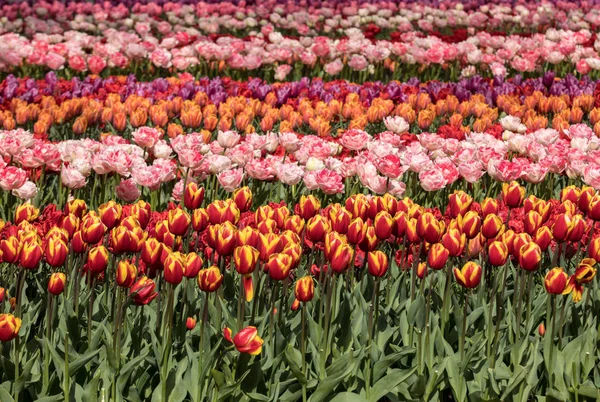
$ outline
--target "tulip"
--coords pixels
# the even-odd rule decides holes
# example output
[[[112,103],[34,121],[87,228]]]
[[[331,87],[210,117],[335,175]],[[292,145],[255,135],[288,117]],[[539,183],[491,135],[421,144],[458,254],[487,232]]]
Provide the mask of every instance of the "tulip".
[[[593,188],[588,186],[584,186],[581,191],[579,200],[578,205],[580,210],[585,213],[588,213],[589,205],[590,207],[590,202],[592,199],[596,194],[596,190]]]
[[[255,269],[260,254],[258,250],[253,247],[248,245],[243,245],[245,246],[236,247],[233,254],[234,264],[237,272],[243,275],[247,275],[252,273]]]
[[[481,213],[484,218],[491,214],[497,215],[499,211],[499,207],[498,202],[496,199],[490,198],[485,198],[480,205],[481,207]]]
[[[160,262],[160,258],[162,251],[162,246],[160,242],[155,238],[150,238],[142,244],[141,252],[140,256],[142,260],[148,265],[155,265]]]
[[[240,218],[240,210],[236,204],[236,203],[231,200],[217,200],[207,206],[206,211],[208,215],[211,224],[218,224],[222,223],[229,222],[236,225]]]
[[[332,252],[336,249],[339,244],[347,244],[347,240],[346,237],[336,232],[330,232],[325,236],[324,245],[324,255],[328,260],[331,258]]]
[[[346,200],[345,207],[351,214],[354,219],[360,218],[364,221],[367,217],[367,211],[369,207],[368,202],[366,198],[363,194],[357,194],[353,195]]]
[[[60,227],[67,231],[69,238],[72,238],[75,232],[79,229],[80,225],[80,220],[76,215],[72,214],[68,214],[62,218]]]
[[[417,235],[429,243],[433,244],[439,242],[445,230],[445,226],[443,221],[438,221],[431,212],[426,212],[421,215],[417,221],[416,229],[417,231]]]
[[[198,287],[204,292],[211,293],[216,291],[220,287],[222,282],[224,278],[220,271],[218,267],[212,265],[211,267],[200,270],[197,277]]]
[[[10,314],[0,314],[0,342],[8,342],[14,339],[18,336],[19,331],[21,327],[21,319]]]
[[[15,214],[14,224],[17,225],[23,222],[32,222],[39,217],[39,209],[35,208],[32,204],[28,203],[19,205],[16,209]]]
[[[373,226],[375,230],[375,234],[378,239],[383,240],[387,240],[391,236],[394,223],[391,215],[386,211],[380,211],[374,218]]]
[[[53,273],[50,277],[48,284],[48,291],[52,294],[56,296],[60,295],[64,291],[66,280],[66,274],[58,272],[60,273]]]
[[[538,327],[538,332],[541,337],[545,337],[544,336],[546,332],[545,324],[544,323],[540,323]]]
[[[155,290],[155,282],[151,279],[147,278],[146,276],[142,276],[134,283],[130,289],[130,295],[134,304],[139,305],[145,305],[152,301],[158,294]]]
[[[473,198],[463,191],[459,190],[450,195],[448,199],[449,201],[449,206],[450,216],[453,218],[457,218],[458,216],[466,214],[470,207],[473,201]]]
[[[454,268],[453,272],[456,280],[460,285],[468,289],[477,287],[480,282],[481,278],[482,272],[481,266],[472,261],[468,261],[460,270],[458,268]]]
[[[246,212],[251,208],[252,204],[253,196],[251,190],[246,186],[235,190],[232,197],[235,204],[240,212]]]
[[[367,230],[367,226],[365,225],[363,220],[359,217],[352,220],[349,225],[347,231],[348,241],[352,244],[357,244],[361,242],[365,235]]]
[[[351,220],[351,216],[348,210],[342,207],[336,209],[332,208],[329,212],[329,219],[331,223],[331,230],[332,230],[341,234],[345,234],[348,232],[348,228]]]
[[[51,239],[65,243],[65,244],[69,242],[69,236],[68,232],[64,229],[57,226],[53,226],[46,232],[46,236],[45,237],[47,243],[50,239]]]
[[[600,261],[600,236],[596,236],[598,237],[593,237],[590,242],[589,245],[587,252],[588,256],[595,260],[596,261]]]
[[[199,187],[196,182],[191,182],[187,184],[184,193],[184,206],[190,210],[194,210],[200,207],[204,199],[205,191],[204,187]]]
[[[590,219],[594,221],[600,221],[600,194],[595,194],[589,201],[587,213]]]
[[[97,244],[101,240],[105,233],[106,227],[99,217],[94,213],[90,213],[83,218],[81,225],[82,238],[85,243],[92,244]]]
[[[196,319],[193,317],[187,317],[186,322],[186,329],[190,331],[194,329],[196,325]]]
[[[31,270],[36,269],[42,257],[43,253],[42,249],[37,242],[29,242],[22,245],[19,258],[19,262],[21,266],[25,269]]]
[[[284,229],[285,223],[291,214],[290,210],[285,206],[280,207],[273,210],[273,215],[272,220],[276,222],[276,227],[281,230]]]
[[[235,242],[237,246],[248,245],[257,248],[259,239],[259,234],[256,230],[249,226],[247,226],[242,229],[237,231],[235,234]]]
[[[581,190],[577,187],[572,185],[566,187],[561,190],[560,197],[561,202],[563,203],[567,200],[568,200],[576,204],[579,202],[580,194],[581,196]]]
[[[419,279],[423,279],[427,276],[428,272],[427,269],[427,265],[425,262],[421,262],[417,265],[416,270],[416,274]]]
[[[579,264],[575,272],[574,277],[578,284],[583,284],[591,282],[595,276],[596,270],[594,267],[596,263],[596,260],[589,258],[584,258]]]
[[[562,294],[565,289],[568,280],[568,276],[562,268],[556,267],[546,273],[544,282],[547,292],[551,294]]]
[[[584,288],[582,284],[578,283],[574,275],[572,275],[566,285],[565,289],[562,294],[564,295],[571,294],[574,302],[577,303],[581,301]]]
[[[331,253],[329,265],[333,271],[339,274],[345,271],[350,265],[354,263],[354,250],[351,245],[345,244],[339,244]]]
[[[268,260],[268,259],[271,254],[279,252],[281,249],[281,241],[280,237],[276,234],[272,233],[264,234],[260,233],[258,237],[258,248],[260,260],[264,262]]]
[[[109,252],[105,247],[101,245],[93,248],[89,250],[87,261],[87,266],[89,270],[93,273],[97,274],[105,271],[108,264],[109,256]]]
[[[312,276],[307,276],[300,278],[296,281],[295,288],[295,296],[298,301],[303,302],[308,302],[312,300],[314,296],[314,282]]]
[[[187,231],[190,225],[191,221],[190,215],[185,211],[180,208],[176,208],[169,211],[167,217],[168,226],[169,232],[173,233],[176,236],[183,236]]]
[[[368,270],[370,274],[376,277],[383,277],[387,272],[389,263],[387,254],[386,254],[379,250],[368,252]]]
[[[297,268],[300,263],[302,253],[302,249],[300,245],[298,244],[288,244],[281,252],[282,254],[286,254],[292,258],[292,268]]]
[[[570,234],[573,230],[573,222],[571,216],[565,213],[558,215],[552,228],[552,232],[555,239],[559,242],[564,242],[569,238]]]
[[[588,230],[585,219],[581,215],[577,214],[572,217],[572,222],[573,230],[569,234],[568,240],[574,242],[579,242],[582,238],[585,233]]]
[[[246,353],[252,355],[258,355],[261,353],[264,340],[258,336],[257,327],[249,326],[241,330],[232,340],[232,333],[231,329],[227,328],[224,329],[224,335],[225,339],[233,344],[240,353]]]
[[[531,242],[522,246],[520,250],[518,258],[519,264],[522,268],[528,271],[533,271],[537,269],[542,257],[542,252],[539,246],[535,242]]]
[[[488,214],[484,219],[481,228],[481,234],[487,239],[492,239],[499,235],[504,229],[504,224],[501,218],[497,215],[493,214]]]
[[[152,212],[151,205],[143,200],[139,200],[134,204],[132,205],[131,210],[131,216],[134,216],[140,225],[141,229],[145,229],[149,223]]]
[[[271,219],[264,219],[266,220],[259,221],[256,227],[259,232],[264,234],[269,233],[274,233],[277,228],[277,224],[275,220]]]
[[[463,252],[466,245],[466,237],[464,233],[461,233],[459,229],[455,228],[449,228],[446,233],[442,237],[442,243],[449,253],[449,255],[454,257],[459,256]]]
[[[408,224],[408,220],[409,220],[408,216],[405,212],[399,211],[394,216],[394,224],[393,231],[394,235],[400,238],[404,236],[406,232]]]
[[[129,229],[123,226],[119,226],[112,229],[110,233],[111,244],[114,253],[118,254],[123,253],[128,251],[132,248],[131,245],[132,240]]]
[[[114,228],[119,222],[121,218],[122,212],[122,206],[114,201],[110,200],[110,201],[98,207],[98,213],[101,220],[104,225],[109,229]]]
[[[73,214],[79,218],[83,217],[87,211],[87,206],[84,200],[78,199],[74,199],[69,201],[68,201],[66,205],[65,206],[65,212],[71,214]]]
[[[321,215],[316,215],[308,220],[306,227],[306,234],[307,238],[314,242],[320,242],[324,239],[326,232],[327,234],[330,230],[328,219]]]
[[[194,210],[192,217],[192,226],[195,232],[199,232],[203,231],[210,223],[209,217],[207,212],[204,208],[199,208]]]
[[[115,275],[117,285],[126,288],[130,288],[133,284],[137,276],[137,267],[128,260],[121,260],[118,264]]]
[[[437,270],[442,269],[445,265],[450,255],[449,251],[446,249],[442,243],[436,243],[430,247],[428,255],[427,262],[432,269]]]
[[[464,233],[467,239],[471,239],[475,237],[479,234],[481,225],[481,219],[476,211],[469,211],[463,216],[459,216],[458,220],[458,224],[461,232]]]
[[[0,287],[0,303],[1,305],[4,301],[6,296],[6,289],[2,287]]]
[[[375,228],[372,226],[368,226],[364,236],[361,241],[358,245],[362,251],[368,252],[373,250],[377,247],[378,239],[375,233]]]
[[[538,212],[534,211],[530,211],[523,217],[524,231],[532,236],[535,233],[542,223],[542,218]]]
[[[505,205],[510,208],[514,208],[519,207],[522,203],[524,199],[525,195],[525,188],[521,186],[516,182],[512,181],[511,183],[502,183],[502,194],[503,200]]]
[[[87,243],[84,242],[82,232],[80,231],[76,231],[78,232],[75,232],[71,241],[71,247],[74,253],[78,254],[82,254],[86,252],[87,248]]]
[[[184,269],[183,273],[186,278],[196,278],[203,264],[203,260],[199,255],[194,252],[189,252],[185,257],[185,262]]]
[[[547,226],[541,226],[536,232],[534,237],[534,241],[542,250],[546,250],[549,246],[551,242],[553,239],[552,233],[549,227]]]
[[[229,256],[232,254],[236,244],[235,237],[235,233],[237,229],[234,225],[229,222],[225,222],[224,224],[220,225],[217,231],[216,236],[216,240],[215,249],[219,255],[224,256]]]
[[[1,253],[2,261],[6,263],[13,264],[18,261],[22,246],[20,241],[15,236],[11,236],[6,239],[0,241],[0,249]]]
[[[284,226],[285,231],[286,230],[290,230],[299,235],[303,232],[305,224],[305,222],[303,218],[302,218],[298,215],[293,215],[286,219]]]
[[[278,253],[270,256],[269,260],[266,264],[266,268],[268,271],[269,275],[273,280],[282,281],[288,277],[292,266],[292,257],[286,254],[282,253]]]
[[[297,214],[301,216],[303,219],[308,220],[317,214],[321,206],[320,202],[317,198],[312,195],[307,195],[309,196],[302,195],[299,202],[296,206],[297,210]]]
[[[169,253],[164,262],[164,277],[165,281],[173,285],[177,285],[182,282],[183,277],[183,273],[185,264],[185,260],[181,253],[177,252]]]
[[[506,262],[508,258],[509,253],[508,248],[502,241],[493,241],[488,247],[488,259],[489,263],[493,266],[503,266]]]

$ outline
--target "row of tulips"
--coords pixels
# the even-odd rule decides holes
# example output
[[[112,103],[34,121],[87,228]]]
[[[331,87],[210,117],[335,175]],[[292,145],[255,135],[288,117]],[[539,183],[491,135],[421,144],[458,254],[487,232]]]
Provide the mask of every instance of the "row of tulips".
[[[141,197],[150,197],[154,207],[165,206],[169,199],[180,200],[188,182],[204,183],[213,197],[222,196],[244,185],[250,185],[264,197],[268,196],[294,200],[298,193],[319,192],[338,198],[367,189],[377,195],[389,192],[396,196],[408,195],[418,201],[435,195],[435,191],[444,190],[447,194],[467,184],[477,192],[497,189],[500,183],[520,179],[536,186],[537,194],[550,195],[554,186],[582,182],[600,189],[599,140],[590,127],[583,124],[572,125],[561,132],[553,129],[542,129],[527,133],[527,127],[514,115],[501,118],[495,135],[488,133],[465,133],[454,127],[465,138],[461,140],[434,133],[409,134],[410,125],[400,116],[385,118],[384,123],[390,130],[373,136],[360,129],[345,130],[336,138],[325,139],[317,136],[303,136],[290,132],[242,135],[234,131],[219,131],[214,140],[208,130],[167,138],[162,130],[151,127],[141,127],[131,132],[131,141],[116,135],[103,135],[100,140],[70,140],[53,143],[39,139],[25,130],[0,131],[0,187],[4,190],[1,202],[4,218],[15,208],[13,197],[31,201],[36,205],[44,205],[52,199],[63,205],[69,194],[87,199],[94,207],[106,202],[113,192],[124,202],[132,202]]]
[[[138,33],[152,32],[163,36],[192,27],[205,34],[230,33],[237,36],[250,34],[265,26],[271,27],[295,36],[338,35],[338,29],[359,28],[372,38],[393,36],[394,32],[417,30],[426,32],[455,33],[447,36],[449,40],[456,39],[456,31],[468,29],[472,31],[491,30],[499,34],[515,32],[534,33],[547,26],[573,30],[592,29],[600,25],[597,10],[593,9],[594,2],[520,2],[510,6],[502,2],[456,2],[440,4],[409,1],[401,5],[396,2],[354,2],[337,0],[329,2],[314,1],[297,2],[263,1],[260,5],[223,2],[146,2],[142,1],[89,3],[71,1],[66,4],[61,2],[14,3],[3,1],[0,12],[6,18],[1,26],[5,31],[22,32],[32,37],[37,33],[54,34],[72,30],[82,31],[94,34],[109,28],[120,30],[133,28]]]
[[[401,131],[385,122],[391,117],[400,116],[409,124],[401,130],[410,132],[435,131],[447,138],[461,139],[470,131],[499,134],[498,118],[506,114],[522,119],[521,131],[551,128],[562,131],[571,124],[586,123],[600,134],[600,93],[596,83],[587,79],[578,81],[572,77],[556,81],[551,73],[542,78],[534,80],[482,80],[479,76],[453,85],[430,83],[426,85],[388,84],[355,85],[344,82],[325,84],[317,79],[311,85],[306,81],[275,86],[250,82],[194,81],[189,77],[136,85],[135,81],[123,77],[105,80],[94,80],[80,86],[78,80],[66,81],[50,76],[43,81],[7,79],[0,86],[4,111],[0,111],[0,126],[7,130],[18,128],[30,129],[38,138],[48,138],[55,141],[84,137],[97,138],[107,132],[127,136],[132,129],[148,125],[156,127],[172,137],[182,133],[201,130],[210,132],[234,130],[246,133],[293,130],[299,133],[335,137],[345,130],[355,128],[376,132],[384,130]]]
[[[424,207],[405,197],[352,195],[342,203],[323,205],[315,196],[302,196],[297,204],[258,204],[249,188],[240,188],[228,199],[205,200],[206,189],[189,183],[181,203],[159,212],[143,201],[123,206],[112,200],[92,211],[83,200],[72,199],[60,211],[52,203],[41,212],[30,204],[20,205],[1,231],[0,306],[0,393],[3,401],[76,399],[149,400],[168,401],[230,399],[265,401],[377,400],[400,398],[471,400],[527,400],[544,395],[560,400],[594,400],[598,397],[600,357],[596,314],[600,297],[595,265],[600,256],[600,195],[591,188],[564,187],[555,199],[538,199],[515,182],[504,184],[497,198],[474,197],[458,190],[441,206],[438,199]]]
[[[26,77],[35,76],[40,77],[50,70],[69,78],[73,75],[131,73],[149,80],[170,73],[187,71],[197,76],[229,76],[235,78],[259,77],[272,81],[298,80],[303,77],[341,78],[359,82],[379,80],[407,80],[415,76],[425,80],[449,77],[452,81],[480,73],[489,77],[523,73],[533,76],[541,76],[547,71],[552,71],[563,77],[571,72],[596,78],[600,77],[600,59],[597,52],[600,42],[591,31],[586,29],[578,31],[550,29],[530,36],[512,35],[498,36],[482,31],[455,43],[446,42],[435,35],[425,35],[414,31],[399,33],[397,40],[370,39],[358,28],[345,29],[346,38],[338,39],[322,36],[287,37],[265,25],[259,33],[243,38],[228,36],[206,36],[194,28],[169,33],[163,37],[157,37],[149,30],[134,30],[122,31],[109,28],[92,35],[79,31],[51,34],[37,34],[30,38],[11,31],[0,35],[0,71],[10,72]]]

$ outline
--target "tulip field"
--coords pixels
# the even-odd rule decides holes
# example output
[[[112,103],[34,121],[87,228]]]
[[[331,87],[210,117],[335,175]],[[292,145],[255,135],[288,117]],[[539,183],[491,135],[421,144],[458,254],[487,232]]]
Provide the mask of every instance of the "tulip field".
[[[0,2],[0,402],[57,401],[109,402],[296,402],[385,402],[389,401],[518,402],[600,401],[600,182],[600,1],[268,0],[262,1],[164,0]]]

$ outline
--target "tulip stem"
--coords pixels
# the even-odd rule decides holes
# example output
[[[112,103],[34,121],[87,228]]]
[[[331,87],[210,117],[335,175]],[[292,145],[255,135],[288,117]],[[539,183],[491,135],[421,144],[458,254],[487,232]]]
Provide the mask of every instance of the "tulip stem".
[[[63,388],[64,398],[65,402],[70,401],[70,388],[69,365],[69,354],[68,350],[69,344],[68,339],[69,341],[69,333],[68,328],[65,334],[64,345],[64,360],[65,364],[64,369],[64,379]]]
[[[16,383],[20,375],[20,337],[17,335],[15,339],[14,355],[15,377],[14,398],[15,402],[19,402],[19,391],[16,387]],[[21,302],[26,273],[23,269],[19,269],[18,280],[18,285],[17,292],[15,309],[16,317],[21,318]]]
[[[238,332],[242,330],[243,326],[244,318],[244,307],[245,303],[244,302],[245,298],[244,283],[244,277],[240,275],[240,292],[238,300],[237,318],[238,328]]]
[[[278,289],[278,284],[276,281],[273,286],[273,289],[271,303],[271,308],[269,313],[270,315],[269,328],[269,332],[270,340],[273,344],[273,357],[275,357],[276,351],[276,340],[274,337],[275,310],[275,305],[277,297]]]
[[[88,307],[88,313],[87,332],[88,344],[91,344],[92,322],[93,309],[94,295],[94,286],[95,278],[93,277],[91,272],[88,272],[89,278],[88,280],[90,293]]]
[[[52,320],[53,312],[52,314],[53,306],[52,307],[53,301],[52,293],[48,292],[47,310],[46,325],[46,333],[47,343],[45,344],[44,365],[44,369],[43,386],[48,388],[49,384],[49,372],[50,354],[50,350],[49,345],[52,344],[51,338],[52,328]]]
[[[459,345],[461,358],[461,363],[464,364],[464,358],[466,339],[466,327],[467,315],[468,303],[469,291],[465,291],[465,297],[463,309],[463,318],[461,336],[461,341]]]
[[[80,275],[81,271],[77,265],[77,261],[74,265],[73,272],[74,270],[73,275],[75,282],[74,286],[75,286],[74,292],[73,305],[74,313],[75,311],[75,315],[79,320],[79,304],[80,282],[81,278]]]
[[[208,301],[210,293],[206,293],[203,304],[202,314],[199,318],[200,324],[200,335],[199,346],[198,348],[199,352],[198,373],[200,378],[199,385],[197,402],[201,402],[203,397],[204,379],[203,362],[204,336],[205,330],[204,326],[207,318],[208,312]]]
[[[303,402],[307,402],[307,386],[306,384],[308,380],[308,373],[306,369],[306,343],[305,345],[306,339],[306,304],[301,305],[301,343],[300,348],[301,346],[302,364],[302,373],[305,377],[305,381],[302,385],[302,398]]]
[[[526,323],[529,323],[530,318],[531,314],[532,294],[532,288],[531,284],[532,280],[533,272],[529,272],[527,275],[527,285],[528,291],[527,304],[526,319]]]
[[[563,298],[563,302],[561,308],[561,312],[559,328],[559,348],[562,348],[562,344],[563,330],[565,315],[565,308],[568,301],[568,298]]]
[[[371,368],[373,341],[374,336],[373,331],[375,325],[378,306],[379,278],[375,278],[375,280],[372,297],[368,325],[368,353],[366,371],[365,380],[367,400],[369,398],[371,389]]]
[[[169,371],[169,365],[171,346],[173,313],[174,295],[174,285],[170,284],[167,286],[168,296],[167,308],[165,312],[165,337],[163,338],[164,346],[162,369],[162,377],[161,381],[162,389],[162,401],[168,401],[167,396],[167,383]]]
[[[495,328],[495,332],[493,340],[490,368],[494,369],[495,367],[497,350],[499,338],[499,334],[500,322],[502,321],[504,310],[504,302],[503,302],[506,285],[508,268],[505,264],[503,267],[502,287],[498,301],[498,307],[497,318]]]
[[[515,328],[516,336],[517,343],[520,339],[521,326],[522,306],[523,304],[522,299],[524,295],[525,291],[525,278],[523,278],[524,273],[520,270],[518,274],[520,277],[520,288],[518,302],[516,317],[516,324]]]
[[[320,377],[324,379],[326,374],[325,371],[327,353],[329,342],[330,317],[331,313],[331,304],[333,289],[335,286],[335,277],[332,272],[328,270],[325,280],[328,286],[327,287],[326,305],[325,309],[324,334],[321,345]]]
[[[552,314],[551,322],[551,326],[550,333],[551,339],[549,355],[549,360],[548,364],[549,370],[548,376],[549,388],[552,389],[553,387],[553,363],[555,344],[554,340],[555,332],[556,301],[556,295],[550,294],[549,295],[552,299],[551,316]]]
[[[422,247],[424,243],[424,240],[420,242],[420,243],[415,254],[413,256],[412,276],[411,287],[411,302],[414,301],[416,290],[416,283],[417,269],[421,252]]]
[[[449,319],[449,310],[448,312],[449,305],[451,282],[452,268],[451,264],[448,264],[445,285],[444,293],[442,303],[442,314],[441,333],[444,338],[445,334],[445,327]]]

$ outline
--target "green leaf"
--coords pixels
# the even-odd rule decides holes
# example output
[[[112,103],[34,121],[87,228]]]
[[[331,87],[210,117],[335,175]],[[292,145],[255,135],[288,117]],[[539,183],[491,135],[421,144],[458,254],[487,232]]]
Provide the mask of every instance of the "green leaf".
[[[83,367],[100,352],[101,348],[95,350],[89,351],[71,362],[69,362],[69,376],[71,377],[75,375],[79,369]]]
[[[306,384],[306,376],[302,373],[300,365],[298,362],[301,362],[301,353],[297,350],[290,344],[289,344],[285,351],[284,355],[285,359],[288,364],[289,368],[298,380],[302,385]]]
[[[415,368],[402,370],[403,369],[395,369],[391,370],[388,374],[375,383],[371,391],[371,394],[369,398],[369,402],[377,402],[387,394],[391,392],[394,393],[394,389],[401,383],[407,380],[410,376],[414,374],[417,368],[413,367]]]
[[[5,402],[14,402],[14,400],[8,391],[2,386],[0,386],[0,401]]]
[[[342,381],[351,373],[354,368],[355,362],[351,353],[344,355],[332,364],[327,371],[327,377],[320,381],[313,395],[309,399],[310,402],[318,402],[327,400],[327,398]]]
[[[425,325],[425,299],[423,295],[418,295],[415,300],[411,303],[408,309],[407,317],[408,323],[414,326],[419,329],[423,329]]]
[[[250,398],[252,401],[267,402],[270,400],[267,396],[261,394],[255,393],[246,393],[246,396]]]
[[[349,392],[344,392],[337,394],[334,398],[329,401],[331,402],[369,402],[366,398],[361,395],[356,394]]]
[[[458,365],[456,361],[459,357],[457,353],[455,355],[448,357],[446,361],[446,372],[448,373],[448,377],[453,393],[454,397],[457,402],[463,402],[467,400],[467,386],[465,378],[463,373],[458,369]]]
[[[376,381],[383,376],[388,368],[397,362],[404,357],[415,353],[417,349],[410,347],[404,347],[401,351],[390,354],[386,356],[380,360],[374,365],[373,372],[373,381],[377,382]]]

